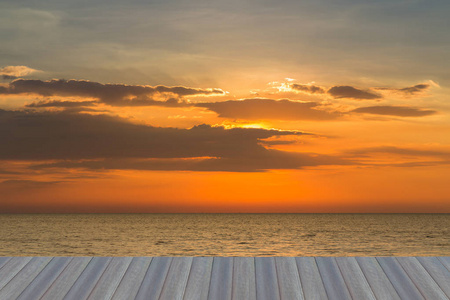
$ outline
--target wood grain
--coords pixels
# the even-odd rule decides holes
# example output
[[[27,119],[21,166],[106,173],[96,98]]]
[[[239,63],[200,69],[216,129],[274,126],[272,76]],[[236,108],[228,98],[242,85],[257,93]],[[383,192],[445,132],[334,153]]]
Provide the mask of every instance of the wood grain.
[[[303,300],[304,298],[299,275],[295,259],[294,257],[276,257],[275,260],[278,282],[280,293],[280,298],[282,299]]]
[[[211,274],[213,262],[213,257],[194,257],[193,259],[191,268],[186,288],[183,299],[186,300],[205,300],[208,298],[208,294],[210,283]]]
[[[398,294],[394,287],[379,264],[375,257],[356,257],[356,261],[357,261],[367,280],[371,288],[377,299],[386,299],[399,300],[401,299]]]
[[[442,264],[438,258],[434,257],[417,257],[418,260],[423,266],[447,296],[450,300],[450,271]]]
[[[233,276],[233,288],[232,299],[238,300],[241,299],[256,300],[256,289],[255,266],[255,259],[250,257],[237,257],[233,258],[234,263]]]
[[[317,265],[316,260],[312,257],[297,257],[296,261],[299,274],[305,299],[320,300],[326,300],[328,299],[324,285]]]
[[[365,276],[354,257],[337,257],[336,261],[346,284],[353,299],[361,299],[376,300],[376,297],[373,292]]]
[[[418,290],[414,284],[398,262],[394,257],[378,257],[377,260],[385,273],[396,290],[401,299],[416,300],[421,300],[425,298],[422,295]]]
[[[134,299],[138,292],[152,259],[151,257],[134,257],[131,262],[127,270],[117,288],[112,298],[112,299],[116,300],[129,299]]]
[[[15,299],[26,289],[29,284],[31,284],[36,277],[47,265],[52,259],[51,257],[34,257],[0,290],[0,299]]]
[[[280,299],[280,293],[278,283],[278,278],[275,263],[275,259],[272,257],[256,257],[255,260],[256,284],[256,289],[257,299],[269,300],[273,300]]]
[[[213,262],[210,284],[209,290],[208,299],[213,300],[225,300],[231,299],[232,293],[233,259],[229,257],[214,257]]]
[[[349,291],[343,278],[340,270],[338,266],[334,257],[317,257],[316,260],[320,274],[326,290],[329,300],[336,299],[342,300],[352,299]]]
[[[179,300],[183,299],[184,292],[186,287],[192,263],[192,257],[174,257],[169,270],[159,299],[164,300]]]
[[[151,262],[137,294],[136,297],[137,300],[158,299],[161,293],[172,259],[171,257],[154,257]]]
[[[41,298],[41,300],[45,300],[62,299],[68,292],[92,259],[92,257],[74,257],[69,263],[66,267],[51,285]]]

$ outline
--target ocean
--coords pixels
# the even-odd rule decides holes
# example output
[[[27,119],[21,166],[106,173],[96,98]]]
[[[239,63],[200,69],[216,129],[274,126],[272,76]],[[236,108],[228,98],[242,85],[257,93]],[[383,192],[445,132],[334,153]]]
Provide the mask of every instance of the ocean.
[[[450,256],[450,214],[0,214],[0,256]]]

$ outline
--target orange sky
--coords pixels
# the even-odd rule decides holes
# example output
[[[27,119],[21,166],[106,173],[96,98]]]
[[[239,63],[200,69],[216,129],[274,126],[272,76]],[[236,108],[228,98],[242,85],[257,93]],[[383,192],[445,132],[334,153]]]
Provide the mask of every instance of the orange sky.
[[[0,207],[2,212],[306,212],[449,212],[450,187],[447,183],[449,176],[449,126],[445,112],[415,105],[400,105],[407,108],[413,107],[412,115],[405,115],[401,112],[371,113],[356,113],[355,108],[378,106],[386,108],[398,106],[388,104],[402,101],[420,103],[425,99],[434,99],[433,93],[442,93],[442,88],[426,83],[423,91],[405,100],[402,94],[379,99],[376,103],[350,98],[337,99],[326,95],[306,95],[313,106],[304,108],[303,95],[289,90],[275,91],[271,98],[253,98],[242,96],[241,100],[225,101],[227,95],[211,100],[207,96],[183,105],[185,96],[173,107],[163,107],[163,101],[149,106],[118,106],[102,103],[95,97],[59,96],[56,87],[47,87],[54,96],[39,95],[39,91],[5,96],[5,101],[18,107],[3,111],[3,125],[12,129],[3,135],[8,144],[0,153],[4,157],[1,178],[2,201]],[[196,107],[192,103],[217,103],[229,104],[228,115],[239,109],[236,118],[222,116],[212,108]],[[52,101],[63,101],[76,104],[71,108]],[[416,111],[433,111],[429,114],[415,116]],[[250,104],[250,111],[234,105]],[[96,102],[85,107],[83,101]],[[45,81],[39,81],[40,85],[51,85]],[[291,112],[298,109],[292,118]],[[15,85],[13,81],[5,86]]]
[[[132,1],[126,8],[115,1],[100,1],[88,9],[67,1],[37,4],[29,0],[0,6],[0,49],[0,213],[57,212],[450,212],[450,118],[449,60],[448,10],[450,3],[426,5],[420,2],[390,1],[314,1],[234,1],[211,3],[197,0],[187,3],[178,0],[151,4]]]

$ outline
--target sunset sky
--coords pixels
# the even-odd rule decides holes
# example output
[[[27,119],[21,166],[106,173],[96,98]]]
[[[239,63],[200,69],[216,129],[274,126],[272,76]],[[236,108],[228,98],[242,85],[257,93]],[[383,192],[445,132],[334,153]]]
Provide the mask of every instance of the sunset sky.
[[[204,1],[195,0],[117,1],[113,0],[0,1],[0,213],[57,212],[441,212],[450,212],[450,0],[259,0]]]

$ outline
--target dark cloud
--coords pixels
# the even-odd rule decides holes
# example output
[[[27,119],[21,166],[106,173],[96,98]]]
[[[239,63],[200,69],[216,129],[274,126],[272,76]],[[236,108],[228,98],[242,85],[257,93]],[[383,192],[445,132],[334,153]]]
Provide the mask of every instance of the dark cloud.
[[[95,158],[132,157],[151,158],[176,158],[210,156],[216,157],[229,156],[235,153],[265,151],[258,143],[258,140],[280,135],[299,135],[301,132],[236,128],[227,130],[222,127],[213,127],[206,125],[200,125],[190,129],[162,128],[130,123],[125,119],[103,115],[96,115],[65,113],[9,111],[0,111],[0,138],[4,144],[0,149],[0,158],[5,159],[72,159]]]
[[[368,107],[361,107],[353,110],[350,112],[363,113],[381,115],[385,115],[403,117],[419,117],[432,115],[437,113],[436,111],[412,107],[402,106],[372,106]]]
[[[0,174],[12,175],[13,174],[20,174],[20,173],[15,171],[4,169],[6,168],[0,168]]]
[[[186,159],[110,159],[90,161],[63,161],[51,163],[37,164],[31,168],[36,169],[59,168],[81,168],[93,170],[161,170],[184,171],[212,171],[235,172],[258,172],[273,169],[300,169],[306,167],[325,165],[344,165],[355,164],[349,160],[346,160],[333,156],[322,155],[318,154],[285,152],[271,149],[267,149],[256,153],[241,153],[237,156],[229,157],[200,158]]]
[[[220,117],[236,119],[257,120],[268,120],[272,119],[281,120],[330,120],[338,118],[340,114],[325,111],[318,109],[319,104],[315,102],[303,102],[287,100],[257,99],[247,99],[243,100],[232,100],[220,102],[204,103],[197,103],[196,106],[206,108],[217,113]]]
[[[174,98],[168,98],[170,99],[164,101],[156,100],[150,98],[146,96],[140,96],[130,100],[115,102],[114,104],[106,103],[107,104],[117,106],[150,106],[173,107],[183,107],[192,106],[192,104],[187,103],[187,102],[180,99]]]
[[[290,87],[295,90],[305,93],[312,94],[322,94],[327,93],[336,99],[347,98],[361,100],[367,100],[382,99],[383,96],[373,90],[384,91],[389,91],[406,95],[411,96],[422,93],[430,88],[431,84],[427,83],[423,83],[412,86],[398,89],[394,88],[382,87],[376,87],[369,89],[365,89],[365,90],[353,87],[354,86],[335,86],[331,87],[327,92],[321,87],[312,85],[296,84],[291,84]]]
[[[404,88],[397,89],[393,88],[383,88],[385,87],[379,88],[375,88],[378,90],[384,90],[396,92],[401,93],[412,96],[413,95],[419,94],[431,88],[431,84],[422,83],[424,84],[419,84],[412,86]]]
[[[383,97],[382,96],[378,94],[368,90],[363,90],[355,88],[351,86],[335,86],[331,88],[330,88],[327,93],[334,97],[338,99],[343,98],[348,98],[362,100],[367,100],[380,99]]]
[[[34,102],[25,106],[25,107],[34,108],[59,107],[62,108],[68,108],[87,107],[94,106],[98,104],[98,101],[62,101],[56,100],[54,101],[44,101]]]
[[[114,104],[117,106],[151,106],[174,107],[181,107],[192,106],[184,101],[175,98],[171,98],[165,101],[157,101],[146,97],[143,99],[139,97],[129,101],[120,101]],[[65,109],[84,107],[91,107],[103,103],[98,101],[66,101],[54,100],[52,101],[42,101],[34,102],[24,106],[30,108],[47,108],[51,107],[60,108],[67,108]],[[83,111],[87,111],[84,108]]]
[[[269,169],[293,169],[309,166],[327,164],[345,164],[350,163],[338,158],[313,154],[287,152],[265,148],[260,141],[269,138],[283,136],[300,136],[302,132],[244,128],[236,128],[228,129],[206,125],[201,125],[188,129],[165,128],[134,124],[125,119],[103,115],[93,115],[62,112],[54,113],[50,112],[12,111],[0,111],[0,139],[2,143],[0,150],[0,160],[65,160],[45,167],[82,166],[96,168],[120,168],[137,168],[142,163],[142,168],[147,169],[231,171],[255,171]],[[84,161],[87,159],[101,160],[101,162]]]
[[[416,161],[389,163],[385,164],[377,163],[373,165],[380,166],[405,167],[414,167],[433,166],[450,164],[450,152],[434,150],[429,150],[409,148],[404,148],[392,146],[380,146],[378,147],[372,147],[348,150],[344,153],[349,154],[348,158],[351,159],[372,158],[377,155],[382,154],[393,155],[397,157],[408,157],[408,159],[415,158]]]
[[[266,146],[270,146],[285,145],[289,145],[296,144],[299,142],[295,140],[264,140],[260,142],[260,143]]]
[[[174,87],[158,86],[126,85],[122,84],[105,84],[82,80],[65,80],[61,79],[48,81],[19,79],[12,82],[6,87],[0,88],[0,94],[35,94],[43,96],[72,96],[97,99],[105,104],[119,106],[137,106],[154,105],[160,102],[163,105],[174,105],[177,97],[191,96],[196,95],[204,95],[223,94],[224,92],[220,89],[208,89],[192,88],[177,86]],[[166,101],[155,101],[152,97],[161,95],[168,96],[173,99]]]
[[[11,180],[5,180],[1,182],[0,181],[0,186],[1,188],[5,188],[12,189],[10,188],[17,189],[24,189],[24,188],[28,189],[33,188],[39,188],[49,186],[63,182],[64,181],[45,181],[25,180],[17,180],[13,179]]]
[[[439,166],[446,165],[450,164],[450,160],[446,160],[448,161],[430,161],[414,162],[410,162],[394,164],[386,164],[382,166],[402,167],[411,168],[420,167]]]
[[[409,94],[414,94],[419,93],[430,88],[430,85],[428,84],[419,84],[417,85],[400,89],[398,90],[400,91]]]
[[[372,147],[364,148],[349,150],[348,153],[360,155],[381,153],[392,154],[411,156],[425,156],[446,157],[450,157],[450,153],[445,151],[425,150],[421,149],[403,148],[391,146],[381,146],[377,147]]]
[[[17,76],[9,75],[1,75],[1,78],[5,80],[11,80],[19,78]]]
[[[291,84],[290,87],[295,90],[306,93],[313,94],[324,94],[325,92],[325,90],[321,87],[312,85],[296,84]]]

